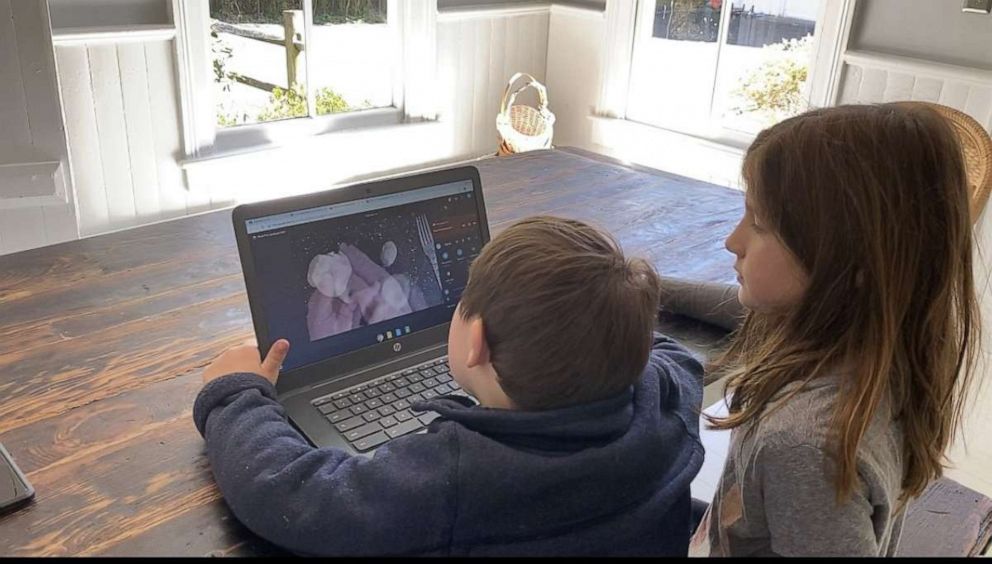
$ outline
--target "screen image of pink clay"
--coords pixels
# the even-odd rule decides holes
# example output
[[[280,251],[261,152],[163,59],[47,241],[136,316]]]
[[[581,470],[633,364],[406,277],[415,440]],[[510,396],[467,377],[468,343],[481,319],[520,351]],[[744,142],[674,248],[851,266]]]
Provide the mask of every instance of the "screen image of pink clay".
[[[380,256],[381,264],[377,263],[356,246],[344,243],[338,244],[338,251],[316,255],[310,260],[307,277],[308,284],[314,289],[308,301],[307,324],[310,340],[314,341],[345,332],[366,325],[370,325],[422,310],[433,305],[426,302],[423,292],[407,273],[391,273],[385,269],[396,262],[398,248],[392,241],[383,244]]]

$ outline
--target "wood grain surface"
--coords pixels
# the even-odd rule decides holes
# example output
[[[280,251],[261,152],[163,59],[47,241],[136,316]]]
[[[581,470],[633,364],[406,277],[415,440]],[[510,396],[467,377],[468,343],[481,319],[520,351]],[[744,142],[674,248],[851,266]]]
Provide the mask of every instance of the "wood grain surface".
[[[0,257],[0,439],[37,489],[33,503],[0,517],[0,555],[258,555],[278,553],[278,549],[250,533],[233,518],[216,488],[191,417],[192,403],[201,386],[201,369],[220,352],[254,335],[228,209],[2,257]],[[516,220],[534,214],[552,214],[586,220],[611,231],[629,254],[647,257],[664,275],[733,282],[732,259],[722,243],[742,213],[743,199],[739,192],[618,162],[572,148],[478,161],[493,236]],[[684,319],[669,328],[703,355],[719,344],[722,332]]]

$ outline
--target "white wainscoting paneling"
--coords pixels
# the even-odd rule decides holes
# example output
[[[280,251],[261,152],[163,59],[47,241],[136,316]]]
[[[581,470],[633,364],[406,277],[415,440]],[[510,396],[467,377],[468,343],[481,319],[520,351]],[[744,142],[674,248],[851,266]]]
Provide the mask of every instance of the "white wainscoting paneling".
[[[934,102],[954,108],[967,113],[988,129],[992,131],[992,71],[968,68],[901,57],[849,51],[844,55],[845,65],[838,103],[878,103],[902,100],[917,100]]]
[[[606,39],[606,17],[604,12],[554,4],[551,10],[548,43],[547,82],[551,110],[556,114],[555,145],[591,148],[592,123],[589,118],[594,112],[601,90],[604,47]]]
[[[496,151],[498,143],[495,123],[501,97],[508,80],[517,72],[527,72],[543,83],[546,79],[548,44],[549,7],[542,6],[534,8],[492,10],[438,14],[438,68],[443,99],[441,119],[450,119],[454,152],[453,157],[468,156]],[[523,95],[517,101],[534,103],[537,98]]]
[[[77,37],[70,43],[56,47],[63,101],[67,122],[70,155],[75,166],[76,191],[79,204],[79,230],[82,237],[212,209],[209,194],[195,194],[186,190],[178,160],[182,157],[181,124],[176,84],[173,40],[164,35],[143,42],[123,34],[118,42],[98,35],[90,44]]]
[[[47,2],[34,0],[0,0],[0,140],[0,255],[77,238],[76,221],[64,127],[59,97]]]
[[[242,198],[276,197],[333,185],[359,175],[494,153],[497,146],[495,121],[499,100],[507,80],[517,71],[527,72],[545,82],[548,49],[549,6],[440,13],[437,24],[439,121],[436,127],[415,127],[395,133],[380,132],[398,143],[377,143],[375,130],[334,133],[318,144],[327,151],[321,159],[297,158],[288,147],[252,157],[228,159],[229,167],[220,163],[226,159],[187,165],[189,191],[179,164],[183,158],[182,129],[174,38],[156,29],[154,34],[94,32],[90,38],[84,33],[61,34],[63,41],[56,37],[56,51],[67,122],[70,154],[75,167],[80,235],[87,236],[222,207]],[[253,162],[272,157],[289,164],[302,184],[284,188],[284,183],[253,173]],[[335,162],[343,152],[368,150],[369,154]],[[534,101],[522,95],[520,101]],[[430,134],[418,137],[419,130]]]

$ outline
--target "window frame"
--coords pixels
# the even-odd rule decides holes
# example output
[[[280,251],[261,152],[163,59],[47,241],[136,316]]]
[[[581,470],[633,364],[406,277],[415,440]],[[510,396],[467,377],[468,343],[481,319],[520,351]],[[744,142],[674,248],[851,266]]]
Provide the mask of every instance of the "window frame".
[[[436,31],[437,9],[436,0],[387,0],[387,23],[393,32],[392,106],[320,116],[310,115],[297,118],[226,128],[217,126],[212,89],[212,63],[209,39],[209,3],[204,0],[172,0],[170,5],[172,18],[176,29],[176,63],[181,111],[185,161],[215,157],[299,142],[324,134],[347,130],[362,129],[436,119],[434,80],[436,73]],[[312,25],[312,0],[302,0],[306,33],[310,37]],[[308,84],[308,113],[313,114],[315,88]],[[305,57],[308,80],[310,75],[311,57]]]
[[[597,110],[600,116],[629,120],[640,124],[734,147],[747,147],[756,135],[725,127],[710,127],[714,100],[716,95],[716,82],[710,92],[710,109],[704,126],[685,130],[633,119],[629,116],[632,78],[639,34],[645,34],[645,26],[653,23],[655,0],[608,0],[606,11],[606,49],[604,55],[604,81]],[[822,107],[835,104],[839,94],[838,85],[841,75],[843,56],[849,37],[857,0],[822,0],[817,22],[818,27],[813,48],[808,94],[810,107]],[[714,71],[715,77],[719,72],[719,54],[727,35],[730,10],[722,10],[717,47],[717,65]]]

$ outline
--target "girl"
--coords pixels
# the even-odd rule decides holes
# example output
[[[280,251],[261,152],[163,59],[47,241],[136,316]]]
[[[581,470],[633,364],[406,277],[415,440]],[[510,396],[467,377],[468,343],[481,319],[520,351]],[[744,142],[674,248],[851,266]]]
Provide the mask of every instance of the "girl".
[[[728,351],[716,366],[728,377],[729,415],[708,420],[715,429],[732,429],[730,450],[717,493],[693,539],[691,555],[893,555],[898,545],[906,504],[942,473],[941,459],[959,423],[966,390],[973,373],[979,318],[972,274],[971,224],[964,166],[955,135],[943,118],[930,110],[895,104],[823,108],[786,120],[760,133],[744,157],[743,176],[747,188],[745,215],[725,244],[736,257],[739,302],[746,312]],[[712,291],[708,307],[706,285],[668,287],[668,306],[731,326],[739,317],[719,287]]]

